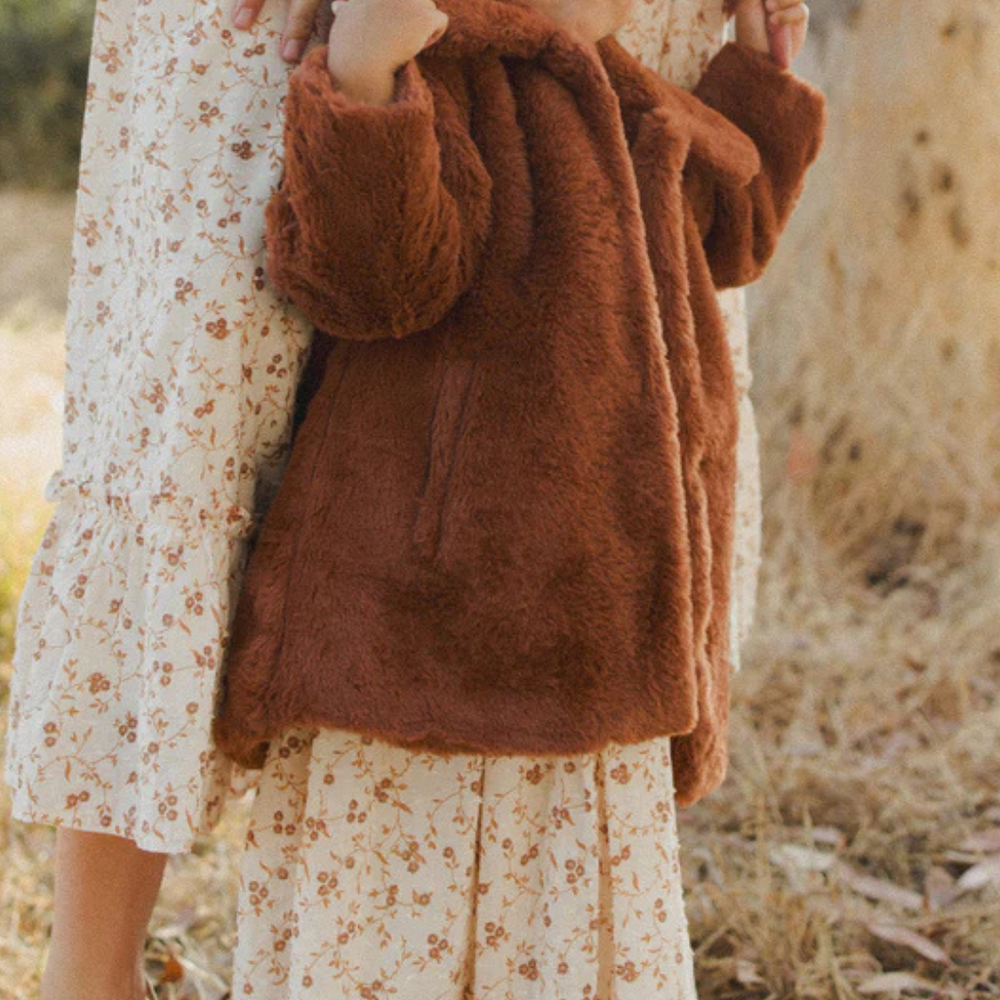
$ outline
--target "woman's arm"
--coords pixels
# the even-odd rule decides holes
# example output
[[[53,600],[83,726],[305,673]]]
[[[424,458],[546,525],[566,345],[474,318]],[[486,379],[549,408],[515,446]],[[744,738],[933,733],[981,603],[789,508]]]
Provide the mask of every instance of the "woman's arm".
[[[400,67],[395,76],[395,91],[386,105],[353,99],[338,88],[326,65],[326,45],[312,50],[292,75],[286,100],[284,177],[266,210],[267,268],[269,279],[295,302],[316,325],[332,335],[356,339],[399,337],[433,326],[469,284],[484,246],[489,223],[491,179],[446,87],[432,87],[414,58]],[[444,157],[438,131],[449,136]]]

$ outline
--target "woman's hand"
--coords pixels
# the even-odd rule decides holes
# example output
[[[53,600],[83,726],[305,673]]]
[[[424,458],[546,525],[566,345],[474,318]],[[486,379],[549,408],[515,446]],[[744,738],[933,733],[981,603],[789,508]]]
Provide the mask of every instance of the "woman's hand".
[[[328,0],[287,0],[288,5],[280,45],[281,56],[291,62],[297,61],[302,57],[308,41],[315,27],[321,36],[325,35],[332,20]],[[241,29],[247,29],[251,27],[264,5],[265,0],[235,0],[232,12],[232,19],[235,26]]]
[[[803,46],[807,32],[810,8],[801,0],[741,0],[736,7],[736,40],[760,51],[769,53],[784,68],[788,68]]]

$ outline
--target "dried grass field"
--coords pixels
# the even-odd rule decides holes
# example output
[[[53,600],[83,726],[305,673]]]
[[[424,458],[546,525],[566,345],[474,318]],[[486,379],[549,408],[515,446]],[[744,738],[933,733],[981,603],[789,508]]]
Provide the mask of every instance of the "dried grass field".
[[[1000,297],[994,269],[1000,214],[984,200],[1000,181],[1000,155],[973,160],[968,149],[1000,147],[989,111],[1000,73],[1000,6],[993,0],[968,4],[961,14],[934,0],[917,15],[900,0],[883,0],[880,20],[861,16],[822,37],[826,61],[846,83],[829,78],[834,115],[828,150],[774,267],[751,298],[755,389],[764,474],[764,559],[756,627],[734,686],[729,777],[720,790],[680,815],[685,890],[702,1000],[858,1000],[864,997],[1000,998],[1000,532]],[[73,198],[6,193],[0,199],[0,705],[6,700],[14,601],[48,511],[39,489],[58,462],[63,303]],[[235,883],[246,803],[232,802],[219,829],[187,856],[172,856],[147,943],[148,968],[163,999],[225,997],[233,929]],[[5,786],[0,788],[0,1000],[29,1000],[38,985],[51,918],[53,830],[10,821]],[[872,64],[883,50],[913,67],[934,56],[950,88],[984,85],[979,105],[959,104],[956,90],[941,107],[918,80],[894,102],[868,100]],[[864,158],[858,148],[874,134],[884,143],[879,156]],[[895,33],[904,14],[913,15],[905,46]]]

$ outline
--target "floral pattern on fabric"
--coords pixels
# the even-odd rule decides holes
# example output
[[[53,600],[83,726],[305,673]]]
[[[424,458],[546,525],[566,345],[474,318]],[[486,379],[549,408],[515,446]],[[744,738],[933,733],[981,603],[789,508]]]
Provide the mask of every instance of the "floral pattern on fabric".
[[[232,997],[259,1000],[325,1000],[336,995],[403,1000],[571,1000],[609,998],[620,1000],[694,1000],[693,959],[684,909],[669,738],[583,755],[541,758],[422,754],[349,732],[295,727],[272,745],[255,798],[242,863]]]
[[[227,797],[254,786],[259,772],[244,773],[213,747],[210,730],[229,622],[249,535],[274,493],[287,456],[294,388],[313,329],[263,279],[263,210],[281,171],[281,107],[289,68],[277,54],[284,7],[269,1],[255,30],[242,34],[229,26],[229,5],[216,0],[98,0],[92,44],[67,318],[62,467],[50,477],[45,496],[56,504],[22,594],[17,624],[5,771],[17,818],[127,836],[145,849],[181,853],[215,824]]]

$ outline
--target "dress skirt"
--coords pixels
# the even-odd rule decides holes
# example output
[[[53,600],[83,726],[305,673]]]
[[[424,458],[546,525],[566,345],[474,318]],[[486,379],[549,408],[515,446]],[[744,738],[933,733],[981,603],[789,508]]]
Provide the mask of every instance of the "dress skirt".
[[[272,745],[255,799],[241,867],[232,997],[260,1000],[383,1000],[696,1000],[693,959],[683,902],[669,738],[577,756],[541,758],[419,753],[341,731],[296,728]]]
[[[4,770],[16,819],[119,834],[152,851],[183,853],[215,826],[229,797],[254,790],[240,881],[232,997],[543,1000],[693,1000],[693,961],[683,909],[669,738],[568,757],[501,757],[418,753],[343,731],[292,729],[273,742],[263,771],[245,772],[213,746],[210,733],[248,541],[271,502],[287,460],[297,382],[313,336],[307,319],[271,289],[264,277],[263,209],[280,178],[282,107],[290,67],[277,54],[286,0],[268,0],[251,32],[230,27],[229,0],[97,0],[84,127],[67,321],[62,463],[45,488],[53,509],[18,608]],[[633,19],[618,36],[639,58],[683,85],[691,85],[723,39],[722,0],[636,0]],[[752,569],[756,524],[752,476],[736,545]],[[745,335],[740,299],[730,300],[735,342]],[[755,471],[755,454],[741,449],[741,468]]]
[[[215,749],[210,734],[233,605],[251,533],[274,494],[287,457],[296,382],[312,336],[311,326],[263,280],[264,207],[281,173],[281,104],[290,70],[277,53],[285,0],[266,0],[263,21],[249,34],[230,27],[229,0],[97,0],[84,122],[67,319],[62,461],[44,490],[55,506],[19,600],[4,770],[16,818],[126,836],[148,851],[183,852],[215,825],[227,798],[256,782]]]

